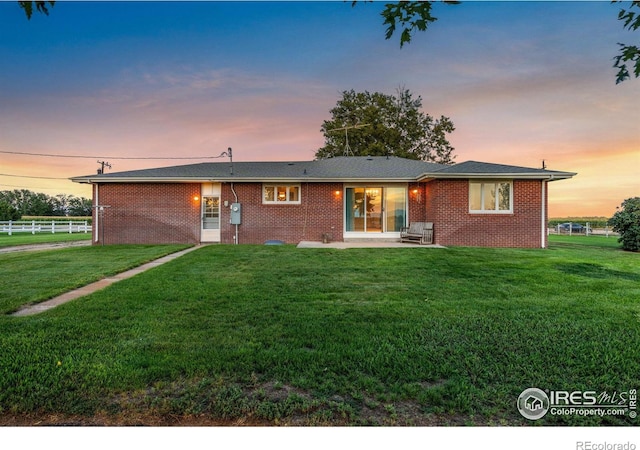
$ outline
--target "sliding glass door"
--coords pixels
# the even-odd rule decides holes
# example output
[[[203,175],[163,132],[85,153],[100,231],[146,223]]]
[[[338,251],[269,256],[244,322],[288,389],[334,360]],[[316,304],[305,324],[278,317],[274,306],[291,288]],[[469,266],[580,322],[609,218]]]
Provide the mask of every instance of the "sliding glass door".
[[[402,227],[407,226],[407,213],[406,209],[407,205],[407,189],[403,187],[389,187],[384,190],[385,196],[385,219],[386,217],[385,231],[390,232],[400,232]]]
[[[406,224],[406,187],[365,186],[361,187],[346,187],[345,208],[346,232],[374,233],[397,232]]]

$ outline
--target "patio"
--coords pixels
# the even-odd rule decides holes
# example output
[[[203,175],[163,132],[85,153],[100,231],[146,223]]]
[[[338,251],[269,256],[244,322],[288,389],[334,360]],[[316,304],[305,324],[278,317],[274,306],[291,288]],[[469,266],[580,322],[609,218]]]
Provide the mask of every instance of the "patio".
[[[403,243],[398,241],[372,240],[350,240],[352,241],[340,242],[335,242],[325,243],[314,241],[301,241],[297,246],[297,248],[332,248],[337,249],[360,248],[447,248],[443,246],[434,244],[430,245],[423,245],[411,243]]]

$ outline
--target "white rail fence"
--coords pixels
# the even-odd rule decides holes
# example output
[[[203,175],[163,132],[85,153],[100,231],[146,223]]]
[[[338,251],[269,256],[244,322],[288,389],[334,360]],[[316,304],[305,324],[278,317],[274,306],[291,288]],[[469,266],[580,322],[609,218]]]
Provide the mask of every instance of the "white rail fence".
[[[618,236],[618,233],[614,232],[607,224],[603,227],[592,227],[589,222],[583,224],[583,223],[568,222],[563,224],[558,224],[552,227],[548,227],[547,232],[549,234],[579,235],[587,236],[591,235],[610,236]]]
[[[8,233],[9,236],[15,233],[29,233],[33,234],[40,233],[87,233],[91,231],[91,225],[86,221],[59,221],[54,220],[50,221],[0,221],[0,233]]]

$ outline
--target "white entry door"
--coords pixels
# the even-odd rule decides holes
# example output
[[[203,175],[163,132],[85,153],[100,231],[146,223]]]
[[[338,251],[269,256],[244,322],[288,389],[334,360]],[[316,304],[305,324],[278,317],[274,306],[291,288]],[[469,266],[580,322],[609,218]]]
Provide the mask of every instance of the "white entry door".
[[[201,209],[201,242],[220,242],[220,184],[204,183],[201,189],[202,194]]]

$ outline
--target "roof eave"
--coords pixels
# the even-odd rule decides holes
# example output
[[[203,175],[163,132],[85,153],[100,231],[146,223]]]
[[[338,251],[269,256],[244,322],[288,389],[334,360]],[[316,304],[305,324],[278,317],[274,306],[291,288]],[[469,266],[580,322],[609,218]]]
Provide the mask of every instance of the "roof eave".
[[[371,182],[373,181],[383,183],[400,183],[415,182],[416,178],[386,178],[364,177],[336,178],[306,177],[271,177],[267,178],[259,177],[229,177],[205,178],[199,177],[195,178],[179,177],[119,177],[115,178],[109,177],[74,177],[69,180],[78,183],[96,184],[97,183],[208,183],[217,182],[221,183],[232,182],[271,183],[292,183],[311,182],[316,183],[327,182],[356,183]]]
[[[304,177],[236,177],[232,176],[220,177],[116,177],[86,176],[69,178],[72,182],[89,184],[104,183],[208,183],[217,182],[221,183],[232,182],[271,183],[292,183],[311,182],[315,183],[328,182],[351,183],[376,182],[385,183],[397,183],[424,182],[436,179],[521,179],[544,180],[552,181],[572,178],[578,173],[562,172],[553,173],[429,173],[425,173],[417,177],[380,178],[372,177],[350,177],[346,178],[334,177],[316,177],[310,176]]]
[[[116,177],[118,178],[107,177],[103,178],[99,177],[93,177],[74,177],[69,179],[73,182],[89,184],[104,183],[188,183],[197,183],[210,182],[213,180],[200,177],[195,178],[175,177]]]
[[[522,179],[545,180],[551,181],[571,178],[578,173],[560,172],[557,173],[548,173],[544,174],[538,173],[449,173],[445,174],[431,173],[424,174],[418,177],[418,181],[429,181],[435,179]]]

